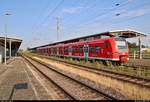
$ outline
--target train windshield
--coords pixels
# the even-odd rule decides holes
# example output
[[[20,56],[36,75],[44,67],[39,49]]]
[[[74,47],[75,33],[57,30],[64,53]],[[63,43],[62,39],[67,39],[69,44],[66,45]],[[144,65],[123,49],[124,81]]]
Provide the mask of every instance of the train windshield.
[[[122,52],[127,52],[128,51],[128,47],[125,39],[121,38],[116,38],[116,40],[117,48]]]
[[[125,52],[129,51],[128,50],[128,49],[127,45],[125,41],[116,41],[117,45],[117,47],[120,51]]]

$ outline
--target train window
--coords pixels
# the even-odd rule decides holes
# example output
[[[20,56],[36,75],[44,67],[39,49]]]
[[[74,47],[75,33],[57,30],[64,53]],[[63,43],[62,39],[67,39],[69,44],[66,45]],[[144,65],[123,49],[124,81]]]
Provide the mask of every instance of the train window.
[[[68,52],[68,48],[65,48],[65,52]]]
[[[51,48],[51,52],[53,52],[53,48]]]
[[[54,47],[54,54],[56,52]]]
[[[100,53],[100,49],[101,50],[99,46],[96,46],[96,53]]]
[[[69,52],[69,48],[66,48],[66,52]]]
[[[75,52],[79,51],[78,50],[78,48],[75,48]]]
[[[60,47],[59,49],[59,53],[63,52],[62,51]]]
[[[55,47],[54,49],[54,53],[56,53],[57,49]]]
[[[58,50],[57,49],[56,47],[55,50],[56,54]]]
[[[78,46],[77,51],[80,52],[80,48]]]
[[[79,48],[77,48],[77,52],[79,52]]]
[[[72,52],[74,52],[74,48],[72,48]]]
[[[68,52],[71,52],[72,48],[68,48]]]
[[[73,48],[73,52],[75,52],[75,48]]]
[[[75,52],[77,52],[77,50],[79,49],[75,48]]]

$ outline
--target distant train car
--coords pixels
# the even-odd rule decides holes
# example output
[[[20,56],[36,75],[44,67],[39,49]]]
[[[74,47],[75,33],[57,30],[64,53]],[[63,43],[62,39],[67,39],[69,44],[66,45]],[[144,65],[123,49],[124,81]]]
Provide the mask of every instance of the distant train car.
[[[109,38],[105,38],[93,40],[86,41],[82,41],[73,43],[61,44],[57,45],[49,46],[42,48],[38,48],[37,51],[39,53],[47,55],[63,56],[68,57],[76,58],[81,59],[94,60],[98,60],[109,61],[122,63],[123,62],[127,62],[129,59],[128,46],[126,40],[122,38],[117,38],[111,37]]]

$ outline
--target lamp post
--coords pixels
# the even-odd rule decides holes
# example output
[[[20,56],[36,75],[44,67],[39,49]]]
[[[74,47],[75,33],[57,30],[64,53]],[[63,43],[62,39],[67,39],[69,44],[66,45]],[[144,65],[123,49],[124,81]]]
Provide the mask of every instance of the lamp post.
[[[5,29],[5,49],[4,53],[5,51],[4,60],[5,65],[6,65],[6,61],[7,51],[6,52],[7,46],[7,16],[12,15],[9,13],[5,13],[6,18]]]

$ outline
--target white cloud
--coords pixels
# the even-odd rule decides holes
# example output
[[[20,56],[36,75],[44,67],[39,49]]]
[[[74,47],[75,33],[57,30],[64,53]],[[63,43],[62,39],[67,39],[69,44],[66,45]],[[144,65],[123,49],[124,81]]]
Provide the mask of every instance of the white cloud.
[[[122,12],[120,16],[116,17],[119,18],[130,18],[146,15],[144,14],[149,14],[150,12],[150,6],[148,5],[146,6],[144,6],[141,8],[128,11]]]
[[[76,13],[82,12],[80,11],[85,7],[73,7],[69,8],[65,8],[64,7],[63,12],[71,14]]]

